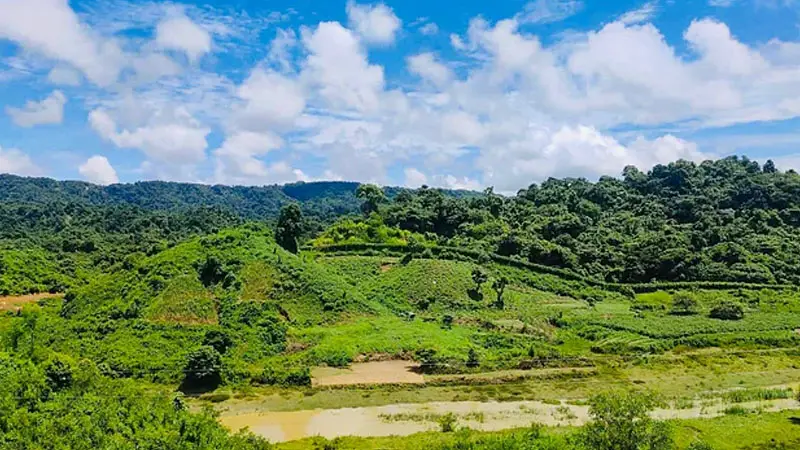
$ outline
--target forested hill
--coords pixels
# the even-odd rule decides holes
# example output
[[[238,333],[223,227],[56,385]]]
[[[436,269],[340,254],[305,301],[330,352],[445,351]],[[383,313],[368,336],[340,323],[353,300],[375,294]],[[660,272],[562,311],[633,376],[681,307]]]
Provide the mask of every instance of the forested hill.
[[[603,177],[595,183],[581,178],[551,179],[522,190],[515,197],[504,197],[491,193],[471,199],[448,199],[434,190],[421,190],[383,202],[378,211],[384,224],[420,234],[452,247],[468,248],[567,269],[607,281],[633,283],[656,281],[714,281],[800,284],[800,175],[793,171],[779,171],[771,161],[762,165],[746,158],[730,157],[698,164],[684,160],[656,166],[647,172],[627,166],[621,178]],[[345,242],[349,232],[334,227],[322,237],[329,242]]]
[[[307,214],[324,220],[358,211],[359,203],[354,194],[358,182],[316,182],[254,187],[212,185],[153,181],[100,186],[78,181],[61,181],[45,178],[28,178],[9,175],[0,175],[0,203],[50,204],[55,203],[80,204],[99,206],[129,205],[151,210],[182,210],[200,207],[220,207],[246,219],[276,218],[281,206],[298,200]]]

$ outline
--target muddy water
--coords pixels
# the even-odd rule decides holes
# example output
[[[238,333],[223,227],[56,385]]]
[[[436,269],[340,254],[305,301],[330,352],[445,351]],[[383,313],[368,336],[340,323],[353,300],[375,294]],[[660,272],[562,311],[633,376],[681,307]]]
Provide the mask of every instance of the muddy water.
[[[569,425],[580,425],[588,421],[588,407],[572,405],[554,405],[531,401],[513,402],[436,402],[424,404],[401,404],[373,407],[302,411],[255,413],[235,415],[223,415],[220,419],[223,425],[235,431],[247,427],[253,432],[275,442],[281,442],[316,436],[331,438],[342,436],[355,436],[372,437],[410,434],[440,429],[436,419],[447,413],[454,413],[458,419],[458,425],[478,430],[489,431],[523,427],[535,422],[550,426]],[[723,414],[726,404],[686,409],[668,409],[655,411],[653,416],[660,419],[712,417]],[[773,411],[800,408],[794,398],[764,402],[743,403],[739,405],[746,408],[762,407],[766,411]]]

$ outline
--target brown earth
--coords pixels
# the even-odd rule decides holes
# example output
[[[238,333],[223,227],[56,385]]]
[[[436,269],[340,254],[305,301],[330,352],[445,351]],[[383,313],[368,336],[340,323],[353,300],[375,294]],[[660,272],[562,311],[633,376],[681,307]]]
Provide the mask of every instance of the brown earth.
[[[313,386],[334,386],[380,384],[421,384],[425,382],[423,376],[413,371],[418,365],[413,362],[392,360],[390,361],[378,361],[354,364],[349,368],[335,368],[323,367],[315,368],[312,372]]]
[[[63,297],[63,294],[41,293],[31,294],[16,296],[0,296],[0,311],[15,311],[21,309],[26,304],[34,303],[47,298],[58,298]]]

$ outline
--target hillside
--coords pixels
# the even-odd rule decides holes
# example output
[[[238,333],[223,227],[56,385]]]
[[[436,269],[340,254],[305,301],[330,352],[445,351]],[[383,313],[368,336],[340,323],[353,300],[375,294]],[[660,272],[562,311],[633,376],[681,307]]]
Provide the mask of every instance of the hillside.
[[[510,197],[429,189],[394,190],[337,183],[258,188],[225,188],[169,183],[143,183],[102,188],[79,183],[5,177],[16,189],[0,206],[0,446],[50,448],[24,430],[30,422],[51,430],[66,426],[59,448],[75,448],[82,435],[63,421],[87,420],[87,431],[100,443],[106,419],[131,415],[141,422],[141,432],[125,438],[126,426],[116,418],[104,429],[123,442],[158,443],[163,433],[173,448],[210,448],[191,439],[204,439],[216,448],[263,449],[272,447],[255,435],[229,435],[209,412],[189,413],[216,406],[222,423],[248,427],[261,437],[282,441],[290,434],[273,433],[280,413],[292,424],[292,439],[311,436],[310,417],[351,413],[370,424],[365,430],[406,423],[445,423],[436,407],[461,411],[451,419],[472,426],[520,427],[535,419],[570,429],[531,428],[530,433],[554,439],[554,448],[567,448],[588,418],[588,408],[600,390],[654,391],[670,417],[693,417],[692,430],[707,429],[711,410],[738,427],[773,419],[761,409],[791,409],[800,370],[796,363],[800,338],[800,233],[793,215],[800,210],[800,176],[731,157],[698,165],[681,161],[643,173],[629,167],[623,178],[548,180]],[[289,203],[310,207],[350,204],[348,212],[310,218]],[[287,448],[350,448],[338,441],[311,440],[291,442]],[[383,448],[412,447],[424,437],[416,436],[374,443]],[[458,436],[477,442],[492,441],[479,431],[464,431]],[[71,401],[88,412],[82,419],[68,409]],[[258,194],[277,200],[256,207]],[[509,439],[529,439],[518,430],[508,432]],[[789,431],[782,443],[800,442]],[[757,434],[753,445],[769,440]]]

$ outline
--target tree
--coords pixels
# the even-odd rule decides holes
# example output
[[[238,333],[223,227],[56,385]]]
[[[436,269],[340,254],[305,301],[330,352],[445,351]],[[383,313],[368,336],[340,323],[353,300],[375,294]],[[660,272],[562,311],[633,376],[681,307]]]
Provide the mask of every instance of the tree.
[[[471,277],[476,286],[475,288],[476,292],[480,292],[481,286],[488,280],[488,276],[481,268],[477,267],[472,270]]]
[[[303,216],[300,208],[297,204],[293,203],[282,208],[279,215],[275,232],[276,240],[279,245],[288,251],[294,253],[298,253],[298,239],[302,233],[303,223]]]
[[[211,346],[203,346],[189,354],[184,370],[184,383],[188,388],[213,389],[220,385],[221,379],[222,362],[220,353]]]
[[[723,320],[740,320],[744,318],[744,309],[740,304],[728,301],[722,301],[711,310],[709,316],[712,318]]]
[[[386,201],[386,196],[381,188],[372,184],[360,184],[356,190],[356,197],[363,200],[361,207],[361,209],[365,216],[368,216],[374,212],[378,212],[379,205]]]
[[[671,314],[678,315],[689,315],[696,314],[697,302],[693,297],[688,294],[680,292],[673,295]]]
[[[508,279],[504,276],[502,276],[493,282],[492,287],[495,291],[497,296],[496,299],[495,306],[500,309],[504,309],[504,301],[503,296],[505,289],[509,283]]]
[[[587,450],[667,450],[672,449],[672,431],[668,423],[656,421],[651,418],[648,413],[660,404],[653,395],[633,392],[623,392],[621,393],[602,393],[591,398],[589,402],[590,406],[589,412],[592,420],[582,428],[578,436],[579,440]]]
[[[773,161],[770,159],[771,160],[767,160],[762,169],[763,173],[776,173],[777,169]]]
[[[468,358],[467,356],[466,366],[469,368],[473,368],[478,367],[480,363],[479,358],[477,352],[474,348],[470,348],[468,352]]]

